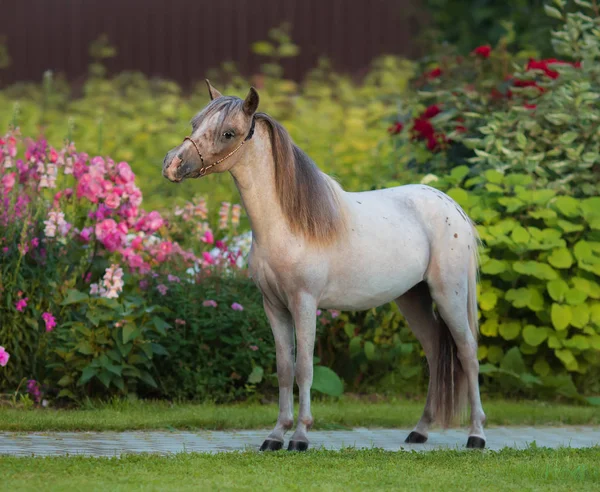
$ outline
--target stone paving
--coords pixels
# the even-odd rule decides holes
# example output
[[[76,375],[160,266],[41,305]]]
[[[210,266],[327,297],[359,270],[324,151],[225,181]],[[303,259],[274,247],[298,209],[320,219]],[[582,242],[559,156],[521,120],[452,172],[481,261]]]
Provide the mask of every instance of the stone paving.
[[[0,432],[0,455],[33,456],[83,455],[87,456],[108,457],[134,453],[154,453],[164,455],[185,452],[228,452],[238,450],[257,450],[267,434],[268,430],[214,431],[201,430],[192,432],[180,431],[82,432],[54,432],[18,433]],[[404,440],[410,430],[357,428],[349,431],[312,431],[310,435],[312,449],[322,448],[336,450],[347,447],[362,448],[379,448],[392,451],[411,450],[426,451],[436,449],[465,449],[467,437],[465,430],[458,429],[430,433],[428,442],[424,444],[405,444]],[[600,446],[600,427],[574,426],[560,428],[498,427],[486,429],[487,439],[487,449],[497,450],[507,447],[523,449],[534,443],[539,447],[585,447]]]

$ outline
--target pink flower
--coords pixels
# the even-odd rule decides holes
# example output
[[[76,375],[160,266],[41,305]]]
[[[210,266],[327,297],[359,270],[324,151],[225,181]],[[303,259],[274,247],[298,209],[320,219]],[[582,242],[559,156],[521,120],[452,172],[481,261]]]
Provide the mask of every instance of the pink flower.
[[[86,243],[90,241],[94,229],[91,227],[87,227],[82,230],[79,234],[80,239]]]
[[[139,250],[138,251],[143,249],[143,237],[139,236],[138,236],[134,238],[131,243],[131,247],[135,250]]]
[[[3,346],[0,346],[0,366],[4,367],[5,366],[6,366],[10,357],[10,355],[5,349]]]
[[[168,290],[168,287],[163,284],[159,284],[157,287],[157,289],[161,294],[161,295],[165,296]]]
[[[174,275],[169,274],[168,277],[168,281],[174,283],[180,283],[180,278]]]
[[[4,189],[6,194],[10,193],[12,190],[15,184],[16,180],[16,172],[12,172],[5,175],[0,182],[1,182],[2,186]]]
[[[205,262],[210,265],[214,264],[215,262],[212,256],[209,252],[203,252],[202,255]]]
[[[231,306],[231,308],[235,311],[243,311],[244,309],[242,305],[238,303],[234,302]]]
[[[335,319],[336,318],[340,315],[340,311],[336,310],[329,310],[329,315],[330,313],[331,318]]]
[[[146,280],[140,280],[139,285],[140,289],[143,290],[147,290],[149,286],[149,282]]]
[[[212,307],[216,308],[217,306],[217,302],[213,300],[206,300],[204,301],[203,302],[203,306],[206,307]]]
[[[30,395],[31,395],[35,402],[39,402],[41,398],[41,390],[38,382],[34,380],[28,380],[27,386],[27,390]]]
[[[116,209],[119,207],[121,200],[120,196],[117,193],[113,192],[106,197],[104,204],[105,203],[108,208],[112,209]]]
[[[117,173],[116,180],[117,184],[125,184],[133,182],[135,180],[135,176],[127,162],[119,162],[116,167]]]
[[[56,320],[54,316],[49,312],[45,312],[42,314],[42,318],[45,322],[46,330],[46,332],[51,332],[54,328],[56,325]]]
[[[184,326],[185,324],[186,326],[186,321],[181,319],[176,319],[175,322],[175,324]]]
[[[259,347],[255,345],[250,345],[249,348],[253,351],[258,351],[259,349]]]
[[[215,243],[214,242],[214,236],[211,230],[209,228],[204,234],[202,238],[201,239],[204,243],[211,244]]]
[[[318,316],[320,316],[322,313],[323,312],[319,309],[317,309],[316,314]]]
[[[19,299],[15,304],[16,310],[20,312],[23,312],[24,309],[27,305],[28,298],[21,298],[23,299]]]

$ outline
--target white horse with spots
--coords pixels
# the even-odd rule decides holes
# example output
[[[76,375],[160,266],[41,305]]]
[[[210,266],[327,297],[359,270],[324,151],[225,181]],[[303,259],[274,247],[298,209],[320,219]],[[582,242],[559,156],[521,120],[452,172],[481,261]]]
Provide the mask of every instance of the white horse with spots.
[[[427,441],[429,427],[435,420],[447,427],[460,411],[467,395],[470,403],[471,419],[467,447],[485,447],[484,425],[485,417],[481,403],[478,380],[476,287],[478,263],[478,237],[473,224],[459,206],[447,195],[429,186],[409,185],[376,191],[347,193],[332,179],[320,171],[305,153],[294,145],[285,129],[266,114],[256,112],[260,98],[253,87],[245,100],[223,96],[207,82],[212,102],[192,119],[192,134],[164,158],[163,176],[174,182],[229,170],[239,191],[250,221],[253,235],[249,262],[250,274],[263,295],[264,308],[271,325],[276,347],[279,388],[279,414],[276,425],[263,444],[260,450],[276,450],[282,447],[285,433],[293,427],[293,384],[295,376],[299,389],[299,411],[297,425],[288,446],[289,451],[308,449],[307,433],[313,422],[310,405],[317,309],[366,310],[392,301],[396,302],[416,337],[423,346],[430,369],[429,389],[423,415],[405,442],[420,443]],[[294,362],[294,332],[296,340],[296,357]]]

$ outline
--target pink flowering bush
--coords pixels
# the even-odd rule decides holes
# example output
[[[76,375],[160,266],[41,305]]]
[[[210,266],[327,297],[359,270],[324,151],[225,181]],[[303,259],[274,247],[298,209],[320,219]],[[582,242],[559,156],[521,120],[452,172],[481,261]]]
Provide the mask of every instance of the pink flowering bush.
[[[21,137],[17,129],[0,138],[0,342],[3,346],[1,354],[0,390],[13,390],[24,380],[36,380],[53,396],[76,398],[84,393],[91,395],[114,392],[145,391],[158,387],[153,359],[168,352],[161,343],[168,331],[182,315],[169,309],[175,294],[190,300],[190,288],[212,275],[230,275],[243,267],[243,254],[249,249],[249,238],[236,236],[240,220],[240,205],[222,204],[215,227],[211,227],[206,203],[200,198],[168,212],[147,211],[142,208],[142,195],[135,183],[135,176],[127,163],[78,152],[70,143],[58,151],[42,140],[35,141]],[[232,297],[225,305],[236,303]]]

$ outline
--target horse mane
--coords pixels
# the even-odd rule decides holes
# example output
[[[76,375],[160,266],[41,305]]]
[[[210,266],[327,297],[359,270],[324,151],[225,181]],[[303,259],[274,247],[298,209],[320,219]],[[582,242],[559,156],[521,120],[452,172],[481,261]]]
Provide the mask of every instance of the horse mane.
[[[345,220],[342,207],[339,200],[340,187],[334,180],[321,171],[305,152],[295,145],[285,128],[266,113],[255,113],[256,122],[264,122],[270,137],[275,169],[275,181],[276,193],[284,215],[292,231],[301,235],[311,243],[323,246],[331,244],[340,238],[345,232]]]

